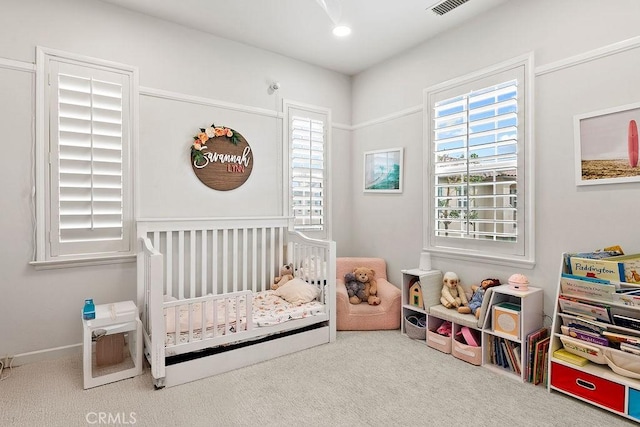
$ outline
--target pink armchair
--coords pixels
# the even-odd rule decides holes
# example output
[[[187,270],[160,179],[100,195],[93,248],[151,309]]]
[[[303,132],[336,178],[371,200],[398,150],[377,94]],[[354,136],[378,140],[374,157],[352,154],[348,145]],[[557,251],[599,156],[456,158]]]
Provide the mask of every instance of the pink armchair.
[[[336,261],[336,296],[337,318],[337,330],[388,330],[400,328],[401,296],[401,290],[387,280],[386,263],[384,259],[376,258],[338,257]],[[365,302],[355,305],[349,302],[343,276],[357,267],[367,267],[374,270],[377,283],[378,294],[382,304],[374,306],[370,305]]]

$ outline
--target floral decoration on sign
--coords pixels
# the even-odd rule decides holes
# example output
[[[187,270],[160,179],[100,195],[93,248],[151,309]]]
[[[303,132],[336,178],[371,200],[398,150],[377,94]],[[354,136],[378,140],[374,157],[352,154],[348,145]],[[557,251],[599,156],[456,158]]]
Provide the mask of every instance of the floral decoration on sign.
[[[193,137],[194,140],[191,146],[191,156],[193,160],[198,161],[203,160],[204,155],[201,151],[208,147],[204,144],[213,143],[212,139],[219,138],[227,138],[232,144],[237,145],[240,140],[240,134],[233,130],[233,129],[222,126],[216,126],[213,123],[210,127],[204,128],[200,128],[200,132]]]

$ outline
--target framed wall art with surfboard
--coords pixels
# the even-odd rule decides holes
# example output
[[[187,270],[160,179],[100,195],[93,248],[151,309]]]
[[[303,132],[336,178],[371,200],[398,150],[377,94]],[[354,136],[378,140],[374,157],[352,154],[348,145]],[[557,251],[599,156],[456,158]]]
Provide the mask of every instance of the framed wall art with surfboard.
[[[640,182],[640,166],[638,152],[639,147],[638,138],[638,126],[640,122],[640,103],[632,104],[574,116],[575,153],[576,163],[576,185],[587,185],[632,182]]]

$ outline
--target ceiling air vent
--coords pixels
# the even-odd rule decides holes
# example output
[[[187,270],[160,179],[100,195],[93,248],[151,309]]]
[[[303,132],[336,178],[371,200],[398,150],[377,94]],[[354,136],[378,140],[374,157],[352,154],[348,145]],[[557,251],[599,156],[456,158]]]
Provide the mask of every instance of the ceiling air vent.
[[[469,1],[470,0],[445,0],[434,5],[430,7],[432,11],[438,15],[443,15]]]

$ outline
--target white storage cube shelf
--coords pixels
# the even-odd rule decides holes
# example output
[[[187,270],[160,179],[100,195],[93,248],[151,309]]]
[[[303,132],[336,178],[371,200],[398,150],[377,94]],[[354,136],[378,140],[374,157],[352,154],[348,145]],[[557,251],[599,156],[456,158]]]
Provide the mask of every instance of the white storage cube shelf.
[[[476,319],[474,315],[458,313],[455,309],[444,308],[440,302],[442,283],[442,272],[437,270],[424,271],[419,269],[402,270],[402,333],[408,336],[406,318],[413,316],[426,318],[426,331],[425,338],[420,337],[419,341],[425,342],[428,346],[445,353],[451,353],[455,357],[471,364],[483,366],[523,382],[527,380],[528,360],[524,343],[527,335],[543,326],[543,292],[541,288],[530,287],[525,291],[512,289],[507,285],[492,287],[490,293],[484,295],[488,299],[482,319]],[[497,338],[508,340],[513,347],[519,350],[520,367],[512,370],[492,363],[491,342]],[[500,315],[500,303],[513,303],[521,308],[516,314],[499,325],[493,323],[493,315],[497,308]],[[465,326],[472,330],[472,334],[479,342],[477,347],[470,345],[456,335]],[[445,321],[450,321],[452,325],[453,338],[437,334],[436,330]],[[416,305],[410,289],[418,280],[421,287],[422,306]]]
[[[86,389],[136,376],[142,374],[142,324],[138,317],[135,305],[132,301],[119,303],[96,305],[96,318],[88,320],[83,319],[83,369],[84,389]],[[105,338],[103,350],[108,354],[107,358],[115,356],[116,362],[110,362],[98,364],[98,341]],[[113,340],[115,334],[123,334],[124,346],[116,345],[121,339]],[[117,343],[109,348],[111,342]]]

